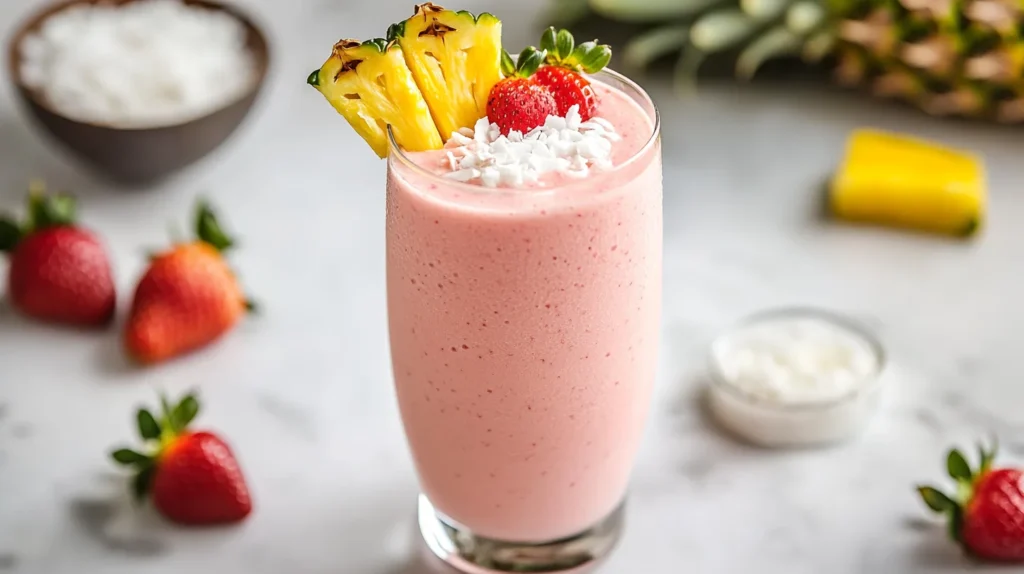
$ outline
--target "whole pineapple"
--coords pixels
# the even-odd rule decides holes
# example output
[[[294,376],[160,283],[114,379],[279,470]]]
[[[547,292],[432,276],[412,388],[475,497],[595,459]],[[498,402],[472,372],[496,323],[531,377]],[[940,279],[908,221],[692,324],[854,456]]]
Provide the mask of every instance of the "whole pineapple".
[[[626,45],[626,64],[641,67],[671,53],[682,52],[676,68],[681,81],[692,81],[703,62],[709,55],[737,51],[736,75],[749,80],[766,61],[783,56],[798,56],[811,63],[834,58],[837,80],[844,85],[866,86],[877,96],[905,99],[931,114],[987,118],[1006,123],[1024,122],[1024,2],[1020,0],[553,0],[563,15],[577,17],[590,11],[608,19],[640,26],[640,32]]]

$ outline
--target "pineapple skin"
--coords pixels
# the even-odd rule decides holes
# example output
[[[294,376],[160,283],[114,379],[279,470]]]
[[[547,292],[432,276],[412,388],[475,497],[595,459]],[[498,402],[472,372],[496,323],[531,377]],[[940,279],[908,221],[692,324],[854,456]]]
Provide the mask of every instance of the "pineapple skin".
[[[945,148],[920,140],[873,130],[856,130],[849,138],[845,156],[830,185],[830,206],[834,215],[845,220],[874,223],[958,236],[969,236],[981,229],[984,219],[987,195],[985,170],[980,159],[968,153]]]
[[[389,152],[387,125],[391,126],[396,141],[404,150],[417,151],[440,149],[444,145],[432,119],[426,102],[405,62],[401,47],[380,38],[363,42],[344,40],[335,45],[332,54],[320,68],[311,74],[308,80],[348,122],[352,127],[372,148],[379,157],[386,158]]]
[[[387,39],[401,46],[408,66],[427,103],[442,139],[446,141],[453,132],[465,127],[472,127],[477,120],[485,116],[488,97],[493,86],[502,79],[501,68],[501,21],[487,12],[476,16],[466,11],[445,10],[439,7],[423,5],[417,8],[417,14],[404,21],[391,26]]]

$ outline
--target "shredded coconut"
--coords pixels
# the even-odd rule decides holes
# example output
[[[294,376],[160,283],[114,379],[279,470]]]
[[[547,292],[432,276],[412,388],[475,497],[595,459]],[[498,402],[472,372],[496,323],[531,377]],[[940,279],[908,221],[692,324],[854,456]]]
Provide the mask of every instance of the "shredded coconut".
[[[62,10],[46,20],[38,31],[26,37],[20,46],[20,75],[28,87],[38,91],[60,113],[75,119],[126,127],[149,127],[179,123],[205,115],[241,96],[251,85],[255,77],[255,62],[246,46],[246,29],[240,21],[225,13],[187,5],[179,0],[142,0],[121,5],[100,4],[76,5]]]
[[[473,129],[465,128],[453,133],[446,146],[445,164],[452,170],[444,176],[456,181],[478,183],[487,187],[538,185],[543,174],[555,172],[574,178],[586,178],[591,171],[610,168],[613,143],[621,139],[610,122],[601,118],[594,118],[582,123],[577,106],[573,105],[563,117],[549,116],[544,124],[525,134],[512,130],[508,136],[501,135],[497,124],[491,124],[486,117],[478,120]]]

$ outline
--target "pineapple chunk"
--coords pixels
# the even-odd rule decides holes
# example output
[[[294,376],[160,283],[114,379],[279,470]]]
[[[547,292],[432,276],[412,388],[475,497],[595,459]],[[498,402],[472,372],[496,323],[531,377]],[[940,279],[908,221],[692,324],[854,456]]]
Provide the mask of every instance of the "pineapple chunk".
[[[501,21],[487,12],[475,17],[470,12],[446,10],[429,2],[416,7],[415,15],[405,21],[392,25],[388,32],[388,41],[396,41],[401,46],[408,65],[429,106],[435,123],[443,139],[447,140],[453,132],[460,128],[473,126],[476,121],[486,115],[487,100],[492,87],[501,79]]]
[[[406,64],[399,46],[381,39],[360,42],[353,40],[343,40],[335,45],[331,56],[320,69],[311,74],[308,80],[350,124],[382,159],[388,155],[387,125],[391,126],[397,144],[408,151],[421,151],[441,148],[443,144],[425,101]]]
[[[983,223],[986,200],[986,180],[982,161],[967,153],[941,147],[928,142],[872,130],[857,130],[849,138],[843,163],[831,182],[830,203],[833,213],[843,219],[907,227],[927,231],[965,236],[973,234]]]

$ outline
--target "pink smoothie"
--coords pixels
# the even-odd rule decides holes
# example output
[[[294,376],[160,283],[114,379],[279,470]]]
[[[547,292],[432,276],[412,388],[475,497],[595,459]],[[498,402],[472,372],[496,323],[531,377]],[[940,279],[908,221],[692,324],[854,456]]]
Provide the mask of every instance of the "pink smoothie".
[[[623,137],[613,150],[614,169],[579,180],[547,180],[547,186],[533,189],[491,189],[439,179],[426,172],[442,172],[442,152],[408,154],[421,171],[392,153],[387,188],[387,271],[391,351],[401,413],[424,493],[439,511],[476,534],[509,541],[546,541],[578,533],[606,517],[623,499],[646,418],[654,377],[661,297],[662,243],[662,179],[659,141],[648,143],[654,131],[653,107],[645,99],[642,105],[622,90],[598,82],[599,116],[609,120]]]

